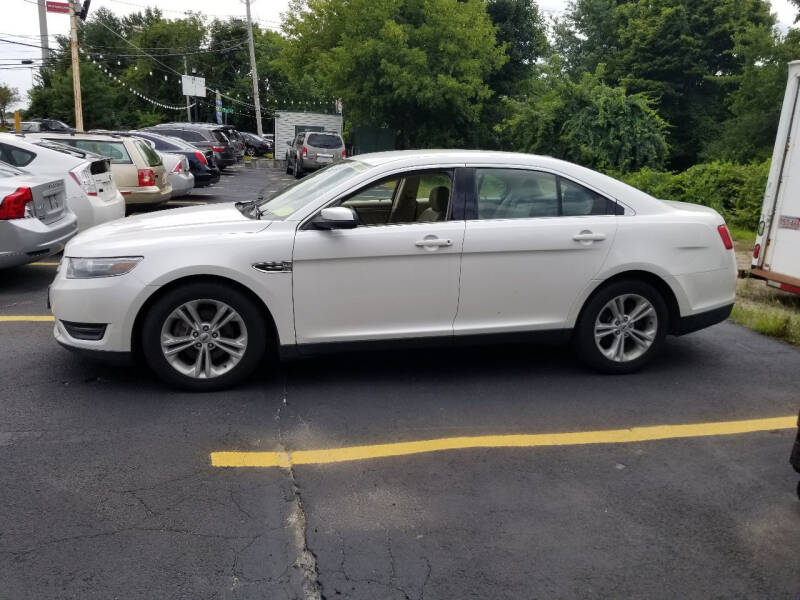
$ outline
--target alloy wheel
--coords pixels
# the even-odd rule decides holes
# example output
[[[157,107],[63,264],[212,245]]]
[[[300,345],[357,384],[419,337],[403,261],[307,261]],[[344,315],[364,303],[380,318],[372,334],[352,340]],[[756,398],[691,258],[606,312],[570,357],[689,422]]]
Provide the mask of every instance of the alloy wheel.
[[[658,332],[658,318],[656,309],[649,300],[639,294],[623,294],[610,299],[599,312],[594,325],[594,339],[598,349],[609,360],[620,363],[633,361],[645,354],[655,342]]]
[[[241,361],[246,351],[248,343],[248,333],[244,321],[237,311],[227,304],[218,300],[206,299],[186,301],[170,313],[163,323],[160,339],[162,353],[169,364],[177,371],[186,376],[198,379],[210,379],[227,373]]]

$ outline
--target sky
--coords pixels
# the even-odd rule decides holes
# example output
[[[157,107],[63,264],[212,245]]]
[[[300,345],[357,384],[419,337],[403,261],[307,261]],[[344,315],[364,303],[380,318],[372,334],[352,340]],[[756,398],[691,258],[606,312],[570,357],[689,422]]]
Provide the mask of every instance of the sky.
[[[26,94],[32,85],[35,69],[21,65],[21,60],[28,58],[35,59],[42,57],[40,49],[23,45],[28,44],[40,45],[37,2],[42,0],[2,0],[7,23],[0,26],[0,82],[18,89],[24,100],[10,109],[27,106]],[[217,0],[158,0],[158,2],[148,2],[152,6],[158,6],[167,18],[181,18],[188,10],[199,12],[211,17],[245,16],[245,6],[243,1],[221,2]],[[251,0],[251,14],[264,27],[279,29],[282,14],[288,10],[289,0]],[[119,15],[123,15],[142,10],[147,6],[148,0],[91,0],[90,14],[103,6]],[[784,28],[793,22],[797,10],[786,0],[771,0],[772,8],[776,14],[779,22]],[[47,19],[49,35],[69,35],[69,15],[49,13]],[[567,0],[539,0],[540,9],[547,15],[556,15],[566,8]]]

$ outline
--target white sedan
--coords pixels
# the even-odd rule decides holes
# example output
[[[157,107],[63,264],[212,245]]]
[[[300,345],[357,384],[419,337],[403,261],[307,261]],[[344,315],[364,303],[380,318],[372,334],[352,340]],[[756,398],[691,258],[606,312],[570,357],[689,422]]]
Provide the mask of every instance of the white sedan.
[[[718,212],[699,205],[661,201],[616,180],[583,167],[547,157],[483,151],[406,151],[363,155],[330,166],[263,200],[180,209],[136,216],[91,229],[70,242],[50,292],[57,341],[68,348],[112,359],[141,352],[150,366],[166,382],[192,390],[221,389],[243,380],[262,360],[268,347],[276,347],[283,357],[313,353],[332,346],[362,348],[423,342],[449,344],[559,337],[571,341],[584,362],[604,372],[625,373],[638,369],[655,356],[667,334],[684,334],[725,320],[734,302],[736,267],[730,236]]]

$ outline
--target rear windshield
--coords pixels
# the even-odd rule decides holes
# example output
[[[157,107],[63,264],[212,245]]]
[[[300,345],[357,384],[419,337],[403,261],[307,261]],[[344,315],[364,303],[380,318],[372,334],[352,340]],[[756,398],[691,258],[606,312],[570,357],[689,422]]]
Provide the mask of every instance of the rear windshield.
[[[339,148],[343,146],[341,136],[330,134],[313,133],[308,136],[306,144],[318,148],[324,148],[328,149]]]
[[[110,158],[113,164],[132,164],[132,160],[122,141],[105,141],[93,140],[71,139],[66,139],[61,143],[66,143],[75,147]]]
[[[229,140],[226,136],[222,131],[212,131],[212,133],[217,140],[221,143],[225,144],[229,144]]]
[[[145,142],[138,139],[135,143],[149,167],[162,166],[162,161],[160,155]]]
[[[174,141],[164,137],[156,135],[148,135],[146,136],[134,133],[134,137],[141,138],[153,142],[157,150],[164,150],[168,151],[180,149],[183,147],[179,146],[177,141]],[[180,144],[183,144],[182,140]]]

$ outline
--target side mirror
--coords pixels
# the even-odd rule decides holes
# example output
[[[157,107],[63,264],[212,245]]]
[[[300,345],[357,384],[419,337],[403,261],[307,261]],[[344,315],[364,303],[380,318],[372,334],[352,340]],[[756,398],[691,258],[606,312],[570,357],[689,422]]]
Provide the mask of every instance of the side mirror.
[[[336,207],[324,208],[312,221],[313,228],[324,230],[347,229],[351,229],[358,226],[358,217],[351,207]]]
[[[286,144],[287,146],[291,146],[292,145],[292,141],[287,141]]]

